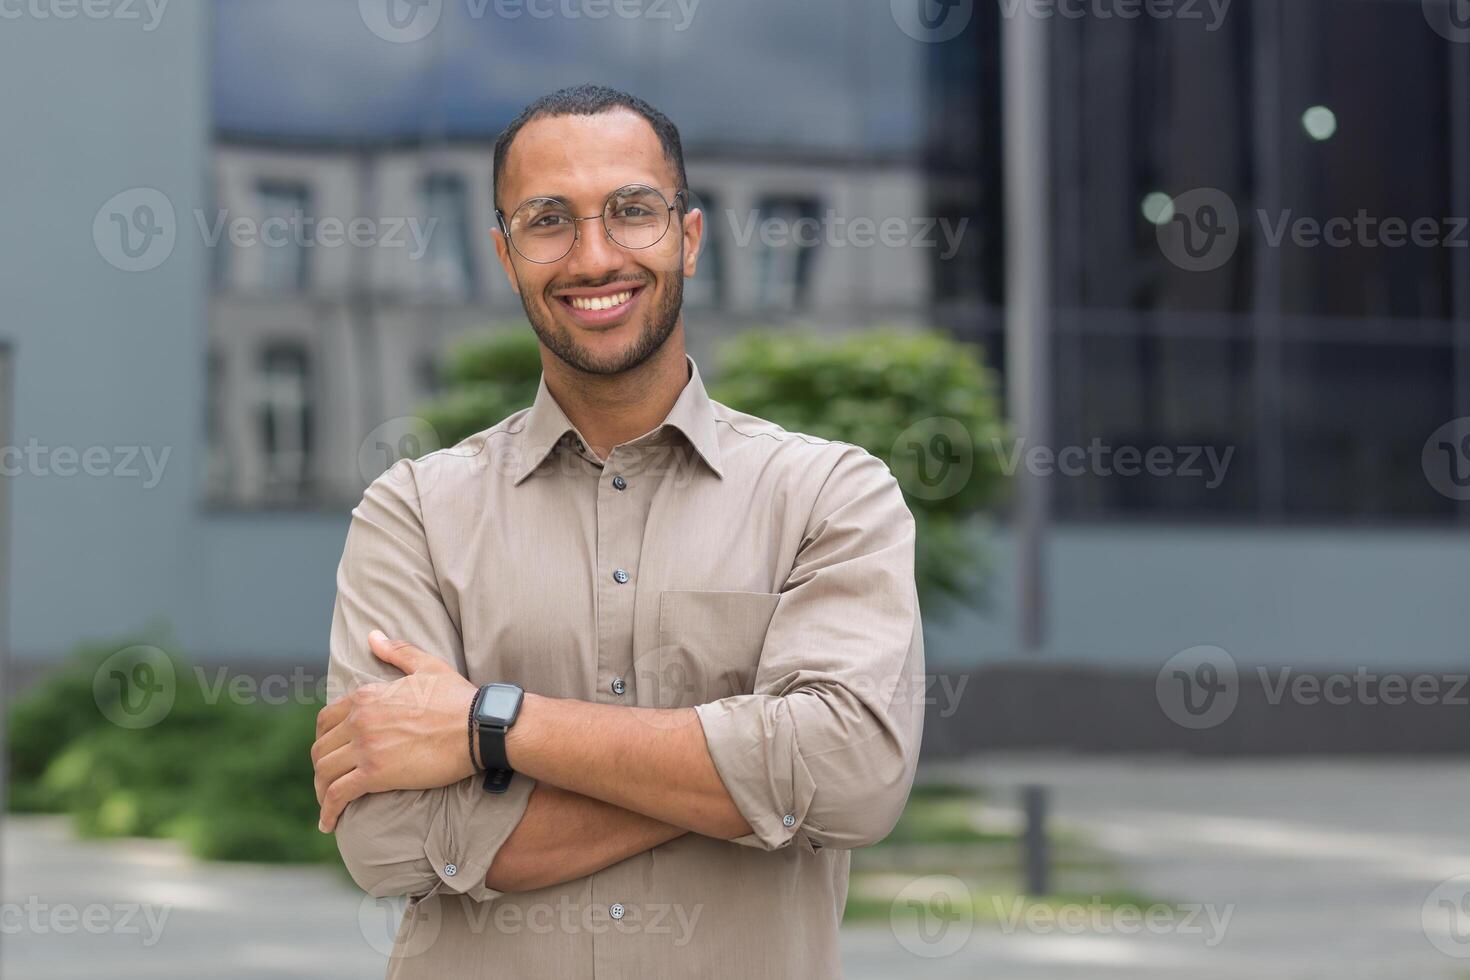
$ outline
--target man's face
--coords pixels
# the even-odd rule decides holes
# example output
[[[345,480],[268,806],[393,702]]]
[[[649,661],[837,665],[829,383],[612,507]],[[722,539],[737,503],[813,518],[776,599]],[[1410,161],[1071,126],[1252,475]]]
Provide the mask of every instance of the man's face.
[[[550,263],[534,263],[515,251],[500,231],[493,232],[497,253],[541,342],[562,361],[582,372],[613,375],[638,366],[660,349],[680,321],[684,276],[694,276],[704,217],[697,210],[685,216],[680,209],[670,213],[668,230],[657,244],[644,248],[627,248],[608,238],[600,219],[580,221],[576,243],[565,257]],[[562,116],[533,120],[519,132],[508,154],[501,177],[499,204],[509,223],[521,204],[534,198],[559,198],[576,217],[601,214],[610,192],[633,183],[655,187],[673,205],[676,177],[651,126],[637,114],[621,110],[590,116]]]

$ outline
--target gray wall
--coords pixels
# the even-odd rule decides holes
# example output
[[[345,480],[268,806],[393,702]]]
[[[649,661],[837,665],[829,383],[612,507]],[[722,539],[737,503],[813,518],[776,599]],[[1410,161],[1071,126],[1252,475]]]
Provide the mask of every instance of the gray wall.
[[[198,637],[199,537],[193,491],[202,430],[199,414],[205,273],[199,240],[182,234],[169,260],[150,272],[126,273],[107,264],[93,241],[93,221],[104,201],[131,187],[156,187],[185,210],[201,199],[207,147],[206,4],[171,3],[152,32],[140,21],[18,18],[0,28],[0,79],[8,96],[0,101],[0,130],[4,135],[3,197],[6,232],[0,236],[0,335],[15,346],[15,443],[23,447],[32,436],[44,447],[146,447],[171,453],[160,485],[144,490],[142,479],[107,476],[43,476],[28,472],[13,478],[11,636],[16,657],[56,652],[82,636],[113,635],[158,613],[174,621],[182,637]]]

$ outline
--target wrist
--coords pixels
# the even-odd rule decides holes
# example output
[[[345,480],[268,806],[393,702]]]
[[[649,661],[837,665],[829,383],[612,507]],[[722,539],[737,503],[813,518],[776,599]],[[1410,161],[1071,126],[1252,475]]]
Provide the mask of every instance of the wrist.
[[[516,771],[525,772],[529,764],[528,753],[535,738],[537,727],[542,721],[552,699],[525,691],[516,723],[506,732],[505,741],[507,759]]]
[[[468,737],[468,751],[471,767],[471,775],[483,771],[484,766],[480,753],[480,739],[479,728],[475,718],[475,710],[480,697],[480,689],[477,688],[471,691],[465,703],[465,715],[467,719]]]

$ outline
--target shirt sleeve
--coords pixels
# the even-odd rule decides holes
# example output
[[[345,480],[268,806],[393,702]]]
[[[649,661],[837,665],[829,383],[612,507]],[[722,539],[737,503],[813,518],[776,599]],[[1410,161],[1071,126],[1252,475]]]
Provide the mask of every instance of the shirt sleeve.
[[[754,830],[734,843],[769,850],[800,843],[807,847],[859,848],[879,841],[891,831],[905,805],[914,776],[922,730],[924,699],[923,639],[914,572],[915,524],[895,479],[882,461],[855,446],[847,446],[819,490],[806,533],[767,630],[752,694],[729,697],[696,707],[713,761],[735,804]]]
[[[355,509],[337,575],[337,592],[330,636],[329,697],[336,698],[364,684],[395,679],[403,674],[374,657],[366,638],[374,627],[448,661],[468,677],[460,632],[441,595],[424,531],[414,464],[403,460],[374,482]],[[440,789],[368,793],[347,805],[335,831],[339,851],[354,881],[372,896],[425,896],[444,889],[481,902],[503,894],[485,886],[485,876],[497,852],[523,816],[534,782],[518,773],[504,794],[488,794],[479,775]],[[466,717],[466,752],[469,737]]]

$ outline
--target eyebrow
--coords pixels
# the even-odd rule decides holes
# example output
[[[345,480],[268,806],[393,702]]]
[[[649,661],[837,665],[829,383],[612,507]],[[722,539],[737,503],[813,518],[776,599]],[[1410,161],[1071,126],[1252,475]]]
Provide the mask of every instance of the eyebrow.
[[[553,194],[533,194],[524,198],[511,209],[513,211],[528,202],[534,200],[547,200],[555,202],[570,209],[572,205],[569,199],[563,195]],[[657,184],[634,180],[610,190],[604,198],[604,201],[613,194],[625,187],[637,185],[652,187],[663,192]]]

